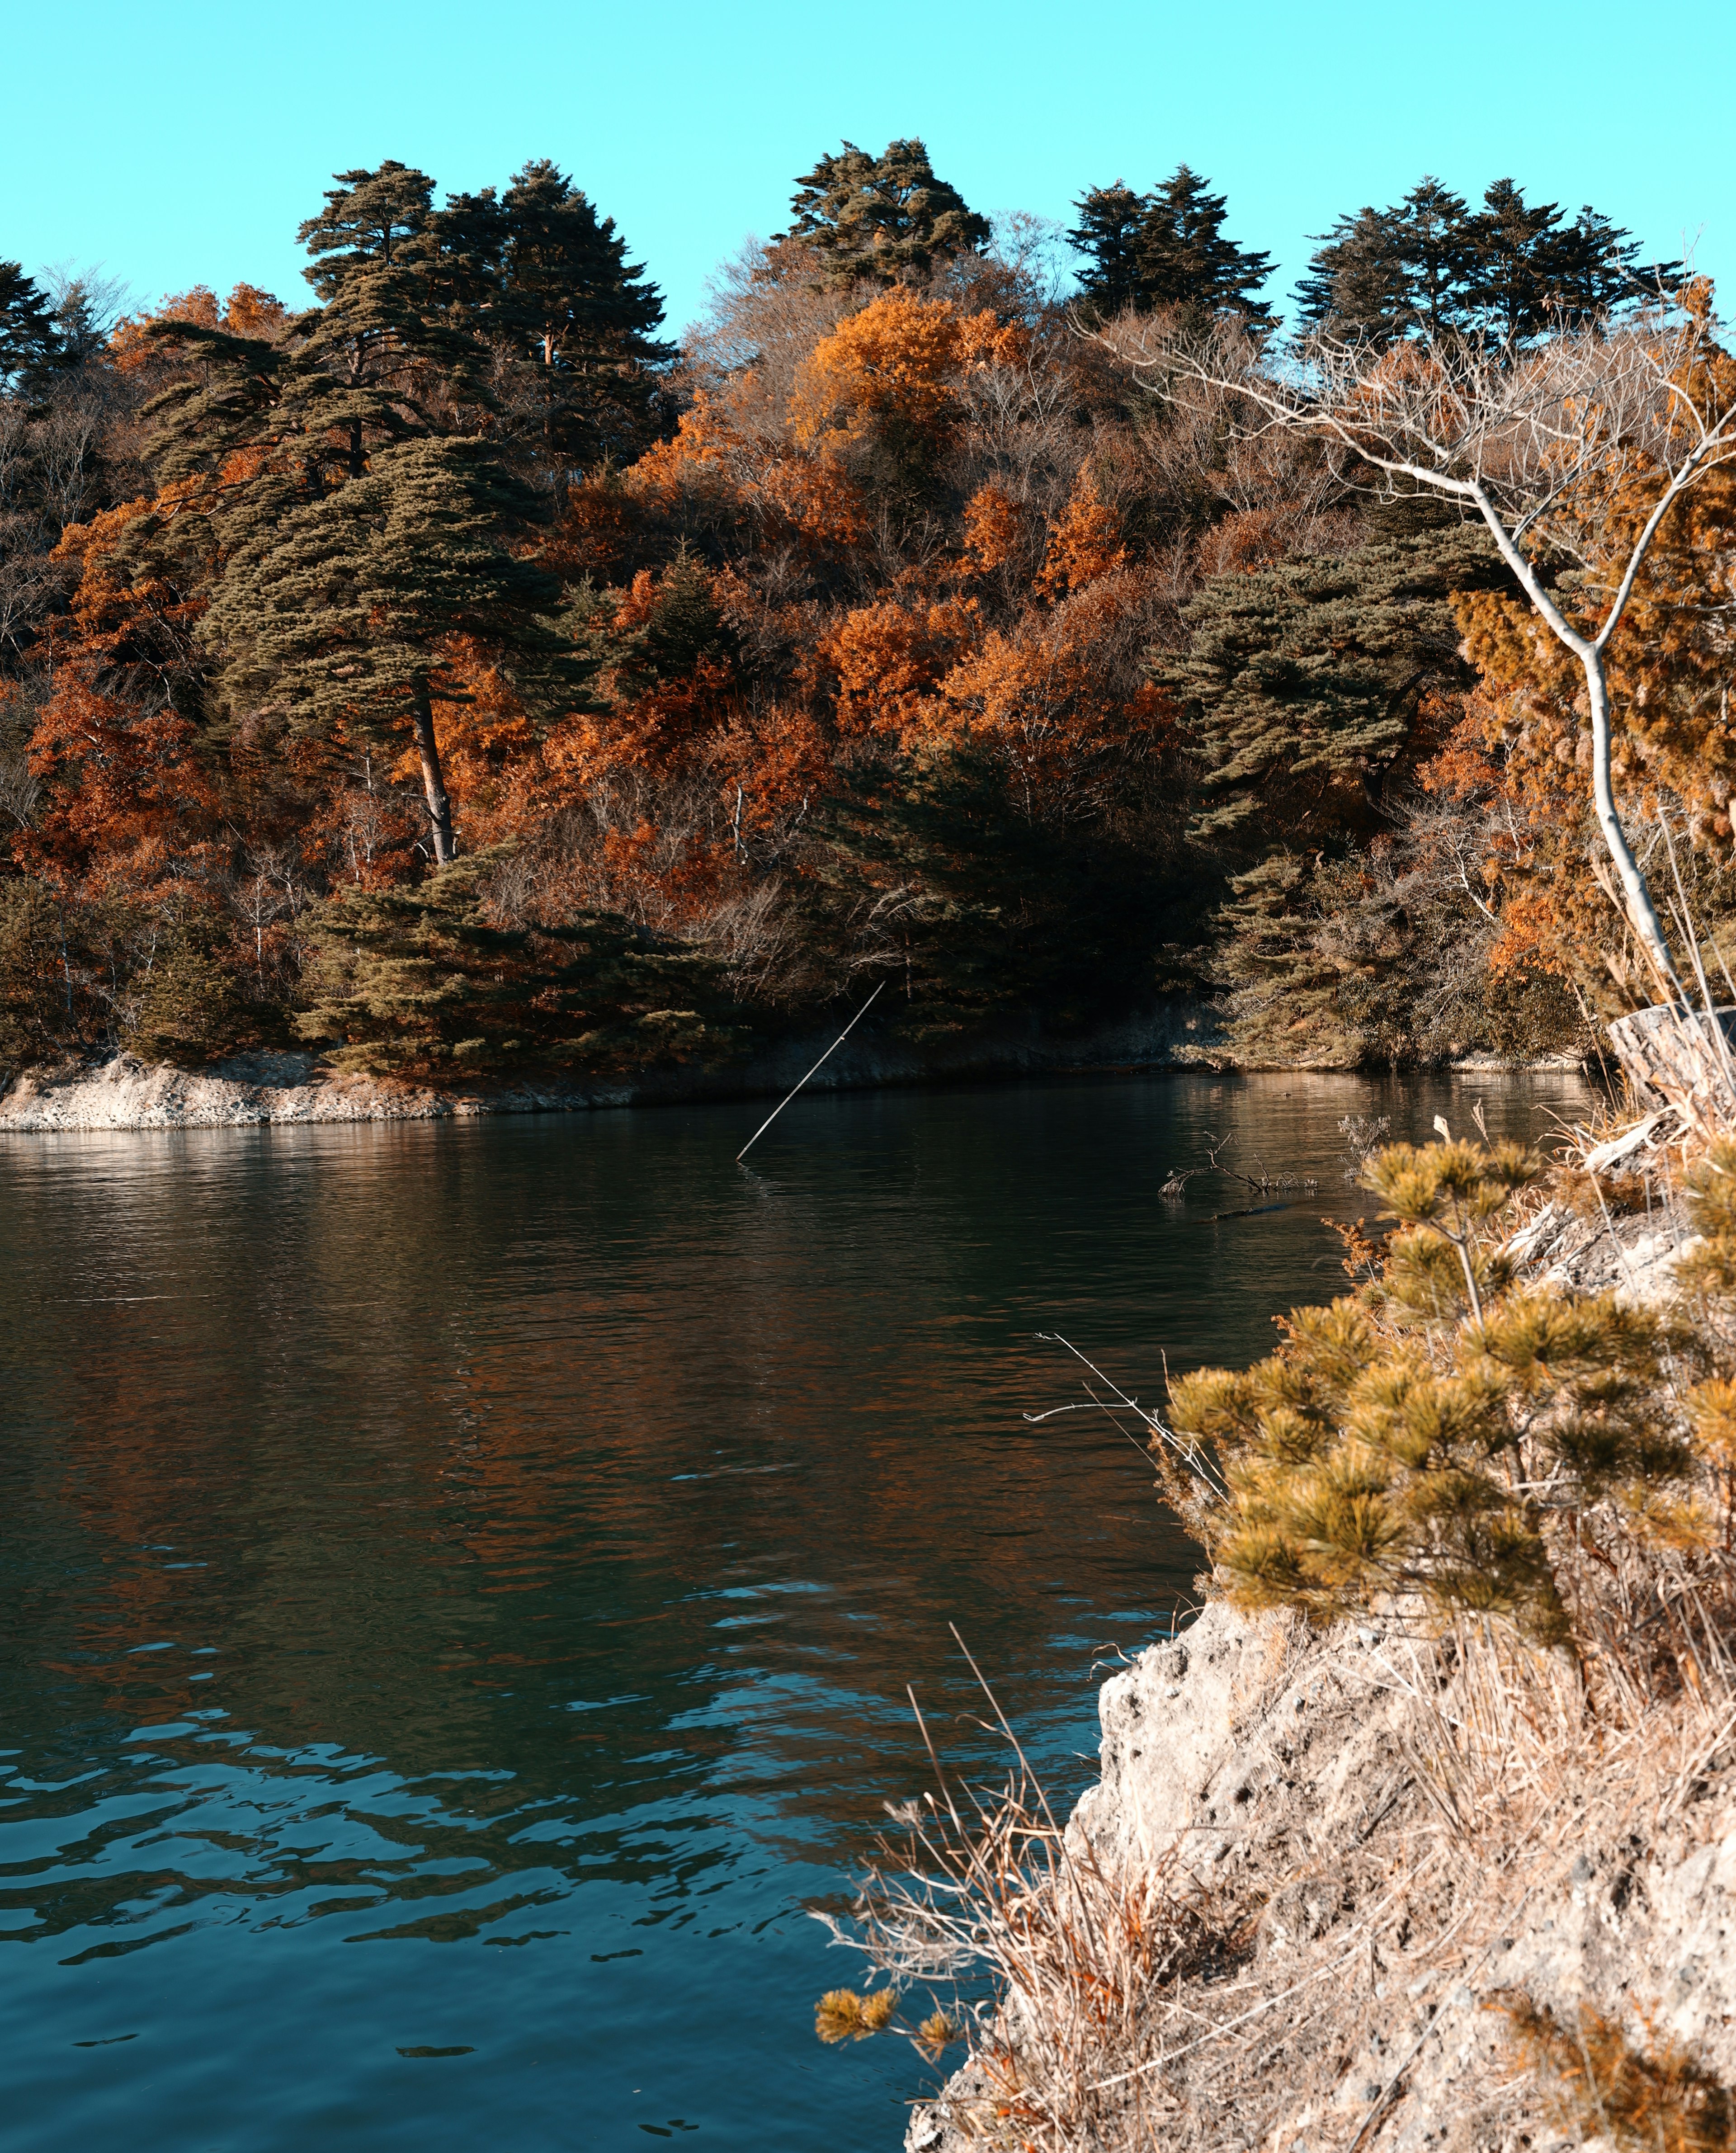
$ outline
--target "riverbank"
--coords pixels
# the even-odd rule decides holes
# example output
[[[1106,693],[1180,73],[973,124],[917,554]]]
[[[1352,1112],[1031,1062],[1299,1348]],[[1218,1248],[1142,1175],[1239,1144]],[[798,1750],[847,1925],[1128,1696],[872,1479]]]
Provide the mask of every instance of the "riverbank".
[[[128,1054],[24,1070],[0,1083],[0,1132],[357,1123],[588,1111],[630,1106],[781,1097],[801,1081],[837,1037],[830,1027],[797,1035],[735,1063],[664,1066],[624,1077],[573,1079],[547,1076],[444,1081],[386,1077],[333,1069],[310,1053],[260,1051],[237,1056],[198,1071],[146,1062]],[[848,1041],[809,1081],[816,1091],[848,1092],[931,1084],[1171,1069],[1269,1074],[1271,1064],[1239,1064],[1229,1054],[1209,1005],[1178,998],[1138,1015],[1074,1036],[1046,1036],[1033,1021],[924,1047],[871,1035]],[[1450,1065],[1454,1074],[1577,1071],[1576,1057],[1558,1056],[1522,1066],[1475,1056]],[[1296,1065],[1296,1073],[1353,1074],[1344,1064]]]
[[[1102,2089],[1094,2117],[1106,2143],[1280,2148],[1507,2148],[1545,2119],[1596,2133],[1597,2096],[1625,2075],[1650,2099],[1654,2115],[1691,2119],[1736,2080],[1736,1758],[1728,1741],[1729,1699],[1682,1697],[1649,1713],[1643,1742],[1586,1722],[1571,1686],[1550,1672],[1407,1638],[1397,1625],[1344,1626],[1321,1638],[1285,1615],[1248,1616],[1214,1602],[1176,1641],[1154,1645],[1102,1690],[1102,1774],[1067,1827],[1075,1859],[1121,1911],[1158,1926],[1181,1891],[1197,1910],[1204,1947],[1169,1977],[1153,1969],[1150,2003],[1173,2021],[1160,2064]],[[979,2153],[1025,2142],[1011,2127],[1032,2032],[1014,2013],[973,2042],[978,2055],[912,2114],[907,2153]],[[1595,2062],[1574,2118],[1573,2066],[1582,2044]],[[1642,2142],[1708,2147],[1723,2137],[1671,2135]]]

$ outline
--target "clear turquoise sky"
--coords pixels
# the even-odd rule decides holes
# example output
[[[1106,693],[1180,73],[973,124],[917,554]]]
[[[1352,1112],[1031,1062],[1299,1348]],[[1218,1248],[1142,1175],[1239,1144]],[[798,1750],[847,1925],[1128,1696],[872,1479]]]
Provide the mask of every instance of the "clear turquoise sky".
[[[1286,291],[1319,233],[1341,211],[1396,198],[1428,169],[1467,195],[1509,173],[1535,198],[1596,203],[1662,257],[1697,235],[1701,267],[1736,279],[1736,0],[1682,0],[1672,8],[1556,0],[1328,5],[1105,0],[1096,5],[486,0],[303,0],[293,8],[103,0],[28,9],[14,0],[0,28],[10,87],[0,151],[0,257],[105,267],[146,300],[201,280],[222,291],[241,277],[303,297],[293,233],[335,169],[399,156],[456,189],[502,181],[528,156],[552,155],[617,222],[666,293],[675,328],[696,310],[705,272],[744,238],[783,221],[792,176],[845,136],[876,150],[901,134],[925,138],[937,170],[984,211],[1018,207],[1064,219],[1079,191],[1119,176],[1143,188],[1185,160],[1229,195],[1231,234],[1276,255]]]

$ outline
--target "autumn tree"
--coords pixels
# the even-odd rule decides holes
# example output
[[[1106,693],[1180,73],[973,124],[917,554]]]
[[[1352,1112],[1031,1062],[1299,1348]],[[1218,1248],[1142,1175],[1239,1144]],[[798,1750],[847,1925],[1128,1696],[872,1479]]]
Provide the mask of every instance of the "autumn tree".
[[[1610,649],[1660,528],[1701,480],[1736,456],[1736,375],[1716,336],[1705,287],[1690,289],[1682,307],[1611,331],[1604,324],[1559,332],[1521,356],[1459,339],[1429,342],[1382,357],[1327,333],[1309,339],[1300,369],[1176,346],[1151,356],[1176,379],[1193,379],[1241,399],[1255,425],[1305,434],[1326,443],[1387,493],[1423,491],[1459,504],[1481,522],[1540,624],[1569,654],[1580,673],[1590,719],[1589,781],[1594,810],[1627,919],[1645,958],[1671,999],[1682,992],[1664,927],[1613,795]],[[1586,541],[1624,501],[1638,496],[1644,506],[1625,548],[1595,581],[1559,590],[1553,584],[1552,555],[1583,556]]]

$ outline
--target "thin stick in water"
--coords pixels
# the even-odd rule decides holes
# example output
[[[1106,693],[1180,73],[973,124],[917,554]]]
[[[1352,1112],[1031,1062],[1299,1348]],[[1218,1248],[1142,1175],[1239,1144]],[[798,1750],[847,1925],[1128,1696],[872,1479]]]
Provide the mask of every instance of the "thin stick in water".
[[[753,1144],[817,1071],[844,1041],[882,990],[886,982],[883,980],[875,988],[862,1007],[838,1037],[749,1139],[736,1155],[735,1163],[739,1163]]]

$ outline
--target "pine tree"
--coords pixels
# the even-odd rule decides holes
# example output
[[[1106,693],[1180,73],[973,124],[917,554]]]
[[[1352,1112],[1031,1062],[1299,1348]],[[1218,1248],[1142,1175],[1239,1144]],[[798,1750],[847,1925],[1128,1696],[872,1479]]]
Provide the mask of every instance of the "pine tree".
[[[425,174],[389,160],[376,171],[340,173],[320,215],[304,222],[297,236],[314,259],[306,273],[323,304],[291,325],[294,360],[285,384],[283,425],[299,435],[299,452],[307,471],[355,480],[364,474],[372,447],[435,434],[477,432],[491,414],[486,348],[442,303],[430,201],[433,183]]]
[[[1586,204],[1575,223],[1554,235],[1547,249],[1544,271],[1551,317],[1568,327],[1581,326],[1642,302],[1649,288],[1655,298],[1661,286],[1670,289],[1679,273],[1680,264],[1639,265],[1639,247],[1628,232]]]
[[[1560,211],[1555,203],[1528,207],[1519,186],[1509,178],[1495,181],[1485,192],[1483,210],[1468,226],[1474,253],[1468,296],[1485,333],[1504,345],[1515,348],[1550,327],[1553,263],[1561,245]]]
[[[25,275],[20,262],[0,261],[0,394],[35,386],[59,361],[63,355],[62,338],[53,303],[32,278]]]
[[[462,699],[466,689],[451,668],[449,639],[471,635],[496,655],[531,710],[551,714],[583,705],[589,664],[550,619],[560,596],[555,580],[510,550],[508,540],[528,519],[534,504],[498,467],[486,441],[414,440],[372,454],[365,473],[328,491],[283,487],[274,515],[262,488],[255,531],[217,587],[200,633],[221,662],[221,692],[232,713],[272,705],[298,732],[321,731],[340,721],[350,736],[385,738],[407,720],[420,761],[435,858],[444,864],[454,856],[453,826],[435,729],[433,700]]]
[[[359,168],[334,175],[337,185],[326,191],[324,209],[300,225],[296,237],[313,258],[313,267],[303,272],[322,303],[329,303],[354,274],[371,268],[426,262],[433,181],[420,171],[389,158],[375,170]]]
[[[725,1003],[716,967],[700,952],[661,944],[619,917],[583,914],[557,926],[505,926],[490,912],[486,880],[504,855],[491,852],[447,866],[414,888],[347,889],[318,909],[307,926],[313,954],[296,1028],[304,1039],[331,1045],[331,1058],[341,1066],[380,1070],[484,1070],[510,1060],[613,1071],[694,1056],[727,1059],[738,1037],[718,1015]]]
[[[1207,314],[1232,310],[1263,322],[1270,314],[1255,296],[1270,271],[1270,255],[1243,250],[1222,233],[1227,198],[1209,194],[1209,183],[1183,164],[1170,178],[1145,196],[1136,195],[1122,182],[1089,191],[1077,205],[1081,220],[1068,237],[1089,264],[1080,277],[1090,306],[1102,317],[1133,305],[1143,310],[1175,305]]]
[[[292,357],[278,341],[238,335],[218,326],[161,318],[145,326],[141,339],[152,359],[176,369],[173,379],[144,405],[140,415],[147,428],[143,457],[160,487],[201,475],[215,479],[236,452],[274,445],[286,428],[279,415]]]
[[[626,242],[550,160],[529,162],[517,174],[491,217],[480,205],[493,197],[470,198],[457,226],[473,261],[493,237],[490,331],[501,332],[520,362],[520,376],[539,413],[542,443],[549,452],[590,461],[612,452],[630,458],[655,431],[654,402],[659,375],[675,349],[654,337],[664,313],[661,293],[627,257]],[[451,227],[445,211],[434,221],[443,246]]]
[[[1400,255],[1408,282],[1410,324],[1428,337],[1440,338],[1469,326],[1471,298],[1477,271],[1477,237],[1465,201],[1427,174],[1392,215],[1398,237]]]
[[[1138,237],[1150,203],[1118,179],[1112,186],[1089,190],[1076,204],[1079,222],[1067,233],[1070,242],[1087,262],[1078,278],[1088,307],[1100,318],[1109,318],[1142,302],[1138,262]]]
[[[1261,319],[1267,313],[1255,296],[1270,272],[1270,255],[1244,250],[1222,233],[1228,198],[1209,193],[1209,183],[1184,164],[1150,195],[1136,247],[1142,303],[1148,307],[1173,303],[1210,313],[1235,311]]]
[[[1410,281],[1403,257],[1394,213],[1366,206],[1353,217],[1341,218],[1330,234],[1320,236],[1307,272],[1296,286],[1297,310],[1305,323],[1351,339],[1386,345],[1403,334],[1410,325]]]
[[[1383,344],[1408,333],[1438,338],[1482,335],[1516,347],[1560,321],[1580,323],[1611,315],[1673,281],[1672,265],[1637,267],[1637,249],[1630,235],[1588,206],[1573,226],[1564,226],[1555,204],[1530,208],[1511,179],[1494,182],[1477,212],[1435,178],[1427,176],[1398,205],[1382,211],[1370,207],[1342,220],[1321,240],[1296,293],[1304,321]]]
[[[1455,525],[1370,543],[1339,559],[1291,562],[1266,572],[1214,577],[1182,613],[1192,637],[1186,654],[1161,668],[1160,678],[1189,706],[1201,767],[1201,803],[1193,827],[1200,841],[1265,847],[1269,833],[1281,830],[1294,842],[1328,847],[1378,827],[1375,807],[1384,780],[1412,737],[1418,705],[1430,688],[1468,686],[1471,675],[1457,653],[1460,633],[1447,602],[1453,592],[1501,587],[1505,574],[1481,532]]]
[[[847,140],[839,153],[822,157],[810,173],[801,177],[792,205],[795,217],[785,237],[817,255],[829,278],[846,282],[865,277],[888,283],[925,278],[949,259],[982,251],[991,233],[987,220],[970,209],[956,189],[934,176],[924,144],[914,138],[893,141],[878,159]]]

